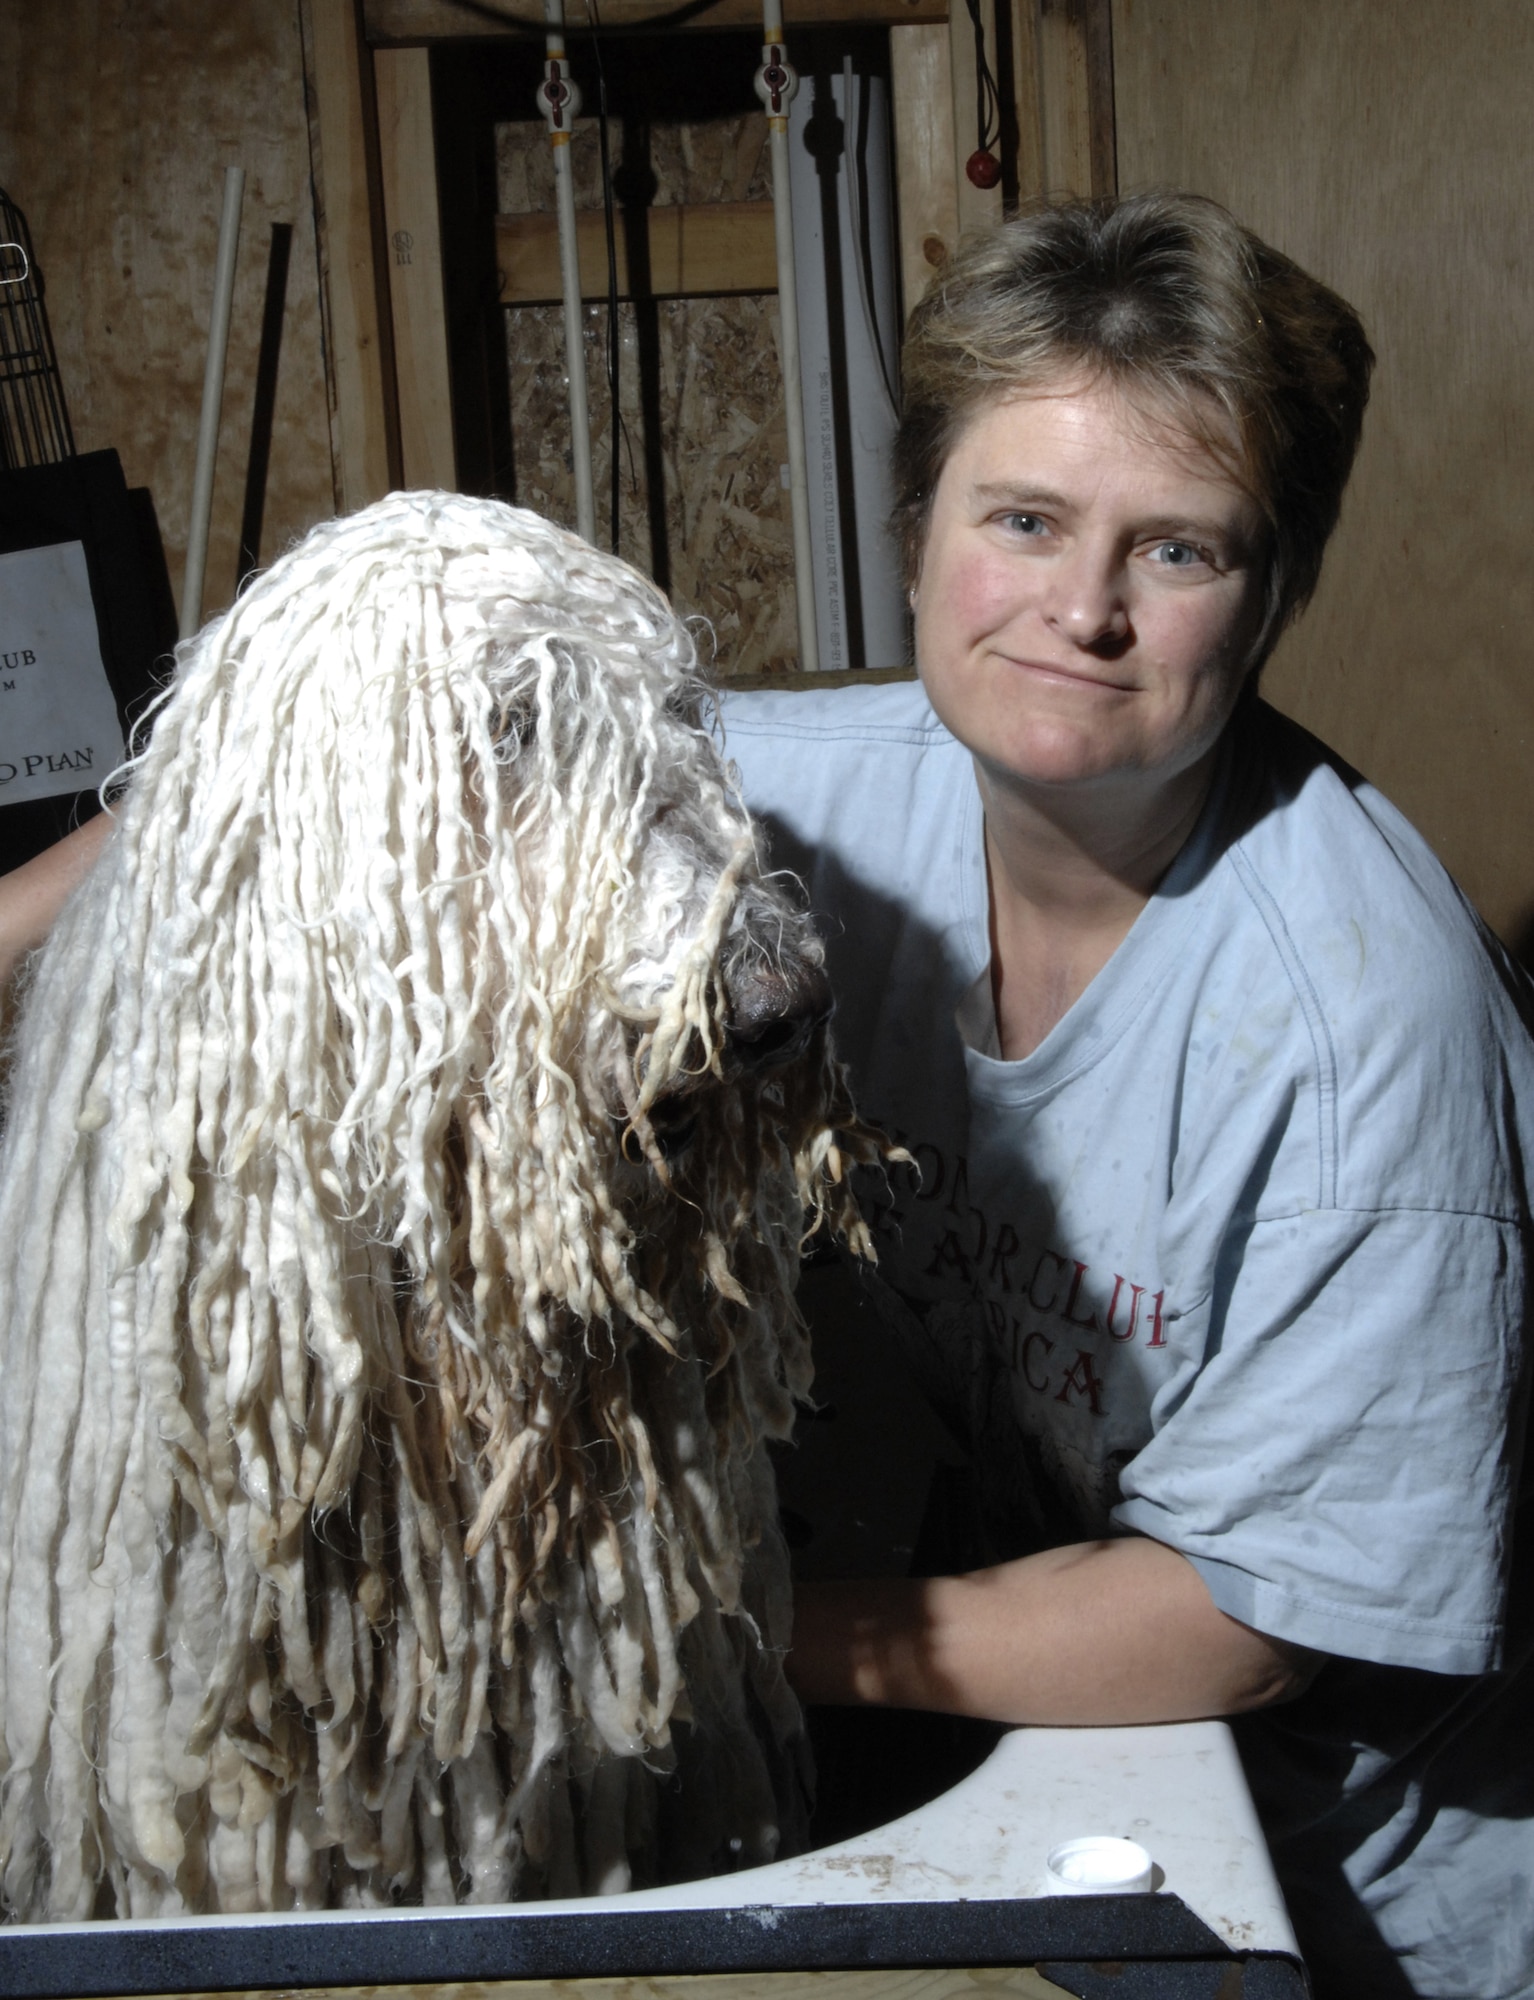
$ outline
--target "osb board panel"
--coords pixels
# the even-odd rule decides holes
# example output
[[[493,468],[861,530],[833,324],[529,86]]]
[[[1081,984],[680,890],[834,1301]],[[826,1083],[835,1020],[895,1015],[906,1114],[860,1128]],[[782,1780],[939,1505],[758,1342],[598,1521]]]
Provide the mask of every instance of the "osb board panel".
[[[707,618],[714,637],[699,633],[701,651],[719,675],[792,671],[796,655],[789,506],[779,470],[787,458],[775,296],[664,300],[649,308],[620,307],[620,406],[625,434],[621,460],[620,550],[663,583],[680,613]],[[558,306],[512,308],[506,313],[516,491],[518,501],[570,524],[574,519],[562,324]],[[747,115],[649,128],[648,158],[657,204],[759,201],[771,196],[764,116]],[[553,209],[552,170],[544,127],[520,122],[497,127],[500,213],[546,213]],[[606,545],[611,464],[605,306],[585,308],[585,344],[600,540]],[[647,454],[641,403],[641,311],[654,315],[660,427]],[[571,148],[577,206],[600,207],[600,165],[594,125],[578,124]],[[663,548],[652,538],[649,480],[658,459],[664,498]]]
[[[982,1996],[1006,1996],[1006,2000],[1067,2000],[1067,1991],[1032,1968],[987,1968],[761,1973],[436,1984],[430,1986],[305,1989],[284,1989],[280,2000],[982,2000]],[[260,1992],[252,1991],[223,2000],[264,2000]],[[214,2000],[214,1996],[188,1995],[179,2000]]]
[[[177,594],[183,569],[224,168],[243,164],[247,174],[204,601],[207,616],[233,597],[271,225],[294,225],[262,547],[265,561],[333,508],[299,34],[293,0],[228,0],[214,9],[197,0],[0,0],[0,182],[26,212],[46,281],[49,312],[78,447],[118,449],[130,484],[151,489]]]
[[[1262,8],[1219,0],[1115,0],[1113,31],[1120,185],[1181,184],[1215,196],[1358,306],[1380,358],[1363,450],[1317,600],[1269,668],[1269,695],[1358,766],[1413,818],[1500,934],[1526,950],[1534,939],[1534,488],[1527,471],[1534,458],[1534,183],[1528,171],[1528,79],[1534,72],[1534,13],[1525,0],[1399,0],[1387,9],[1370,0],[1271,0]]]
[[[653,175],[653,205],[770,201],[772,192],[765,113],[755,113],[650,126],[647,165],[625,159],[622,134],[615,126],[611,136],[615,173],[621,182],[625,170]],[[555,204],[552,156],[544,124],[527,119],[497,126],[498,206],[502,214],[553,213]],[[595,119],[577,119],[569,148],[577,209],[600,209],[602,202],[599,138]]]

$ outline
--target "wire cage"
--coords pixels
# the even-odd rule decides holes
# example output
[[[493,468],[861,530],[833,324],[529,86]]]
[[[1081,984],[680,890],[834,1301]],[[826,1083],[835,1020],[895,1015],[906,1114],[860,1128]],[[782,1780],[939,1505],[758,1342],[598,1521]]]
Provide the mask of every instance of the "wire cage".
[[[0,468],[21,468],[74,459],[76,451],[44,301],[44,285],[23,213],[0,188]]]

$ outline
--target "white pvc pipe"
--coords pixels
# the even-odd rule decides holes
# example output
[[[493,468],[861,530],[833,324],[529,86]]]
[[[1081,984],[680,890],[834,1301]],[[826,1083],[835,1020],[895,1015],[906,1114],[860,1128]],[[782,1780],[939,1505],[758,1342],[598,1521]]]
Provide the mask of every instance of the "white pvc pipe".
[[[788,100],[793,94],[793,79],[774,105],[772,88],[765,81],[772,67],[784,68],[782,0],[764,0],[764,52],[757,90],[768,107],[787,436],[796,599],[801,671],[818,672],[820,663],[815,615],[812,547],[803,410],[789,161]]]
[[[567,79],[564,37],[563,0],[545,0],[546,46],[549,67],[539,99],[549,125],[554,171],[562,285],[564,332],[569,389],[572,453],[578,534],[594,545],[596,526],[590,423],[585,366],[582,302],[575,204],[569,149],[574,116],[580,100]],[[561,101],[552,101],[547,86],[557,77],[567,92]],[[612,415],[616,451],[617,412]]]
[[[180,614],[180,636],[189,638],[200,624],[207,549],[244,180],[244,169],[231,166],[226,172],[208,342]]]

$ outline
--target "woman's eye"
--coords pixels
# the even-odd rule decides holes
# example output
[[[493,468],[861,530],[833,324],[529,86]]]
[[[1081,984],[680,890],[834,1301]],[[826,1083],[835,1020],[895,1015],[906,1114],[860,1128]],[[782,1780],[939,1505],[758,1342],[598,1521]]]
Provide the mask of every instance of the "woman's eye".
[[[1042,517],[1026,513],[1014,512],[1001,517],[1002,525],[1014,533],[1030,537],[1041,535],[1047,531],[1047,525]]]
[[[1192,568],[1208,562],[1208,557],[1204,551],[1190,544],[1177,541],[1165,541],[1154,546],[1150,551],[1151,559],[1165,566],[1173,568]]]

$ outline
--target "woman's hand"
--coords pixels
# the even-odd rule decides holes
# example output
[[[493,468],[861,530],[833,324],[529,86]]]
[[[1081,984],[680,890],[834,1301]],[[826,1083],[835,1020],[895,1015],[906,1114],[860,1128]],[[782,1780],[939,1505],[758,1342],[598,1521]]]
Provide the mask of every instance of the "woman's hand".
[[[1186,1720],[1236,1714],[1302,1693],[1321,1664],[1322,1656],[1261,1634],[1219,1611],[1192,1563],[1162,1543],[1135,1537],[1074,1545],[971,1574],[933,1579],[809,1584],[797,1593],[794,1641],[787,1663],[789,1679],[804,1702],[897,1706],[1039,1725],[1112,1725]]]
[[[45,940],[65,901],[94,864],[115,822],[105,810],[30,861],[0,877],[0,990],[8,983],[21,959]]]

